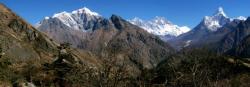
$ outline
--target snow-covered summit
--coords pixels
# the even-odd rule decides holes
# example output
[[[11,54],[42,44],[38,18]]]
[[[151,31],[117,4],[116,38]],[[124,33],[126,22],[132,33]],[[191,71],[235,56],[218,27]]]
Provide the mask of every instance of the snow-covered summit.
[[[141,19],[137,17],[133,18],[135,19],[127,20],[131,23],[140,27],[144,29],[150,33],[161,36],[166,36],[164,35],[173,36],[177,36],[184,33],[188,32],[191,29],[186,26],[183,26],[181,27],[177,25],[175,25],[169,21],[167,20],[163,17],[156,16],[154,19],[146,21]]]
[[[223,16],[227,18],[228,18],[224,11],[222,7],[219,7],[215,13],[214,12],[214,16]]]
[[[242,21],[246,20],[246,17],[242,16],[241,16],[234,18],[229,18],[225,13],[222,7],[219,7],[214,14],[215,15],[209,16],[205,16],[203,20],[203,25],[204,23],[205,27],[211,31],[218,31],[216,30],[223,26],[227,23],[229,23],[231,21],[236,20],[234,19],[240,20],[244,20]]]
[[[47,20],[51,18],[46,16],[44,19],[48,19]]]
[[[64,11],[59,13],[54,14],[52,17],[53,18],[59,17],[62,16],[75,15],[80,14],[84,14],[92,16],[102,16],[100,15],[96,12],[94,12],[87,8],[88,7],[84,7],[79,9],[78,9],[71,12],[72,13]]]
[[[95,16],[101,16],[96,12],[94,12],[87,8],[88,7],[83,7],[83,8],[76,10],[72,11],[72,14],[87,14]]]
[[[166,24],[173,24],[171,22],[167,20],[163,17],[156,16],[152,21],[151,19],[151,22],[155,22],[154,23],[163,25]]]
[[[217,29],[221,27],[227,23],[230,22],[230,18],[228,18],[224,11],[222,7],[217,8],[219,9],[213,14],[215,15],[209,16],[205,16],[203,20],[204,25],[211,31],[217,31]]]
[[[63,23],[61,24],[65,25],[71,29],[86,31],[87,30],[91,30],[91,28],[95,25],[93,25],[98,19],[102,18],[101,15],[100,15],[96,12],[94,12],[89,9],[85,7],[84,8],[78,9],[71,12],[67,12],[65,11],[58,13],[55,14],[51,17],[45,17],[45,19],[38,23],[36,27],[46,27],[50,26],[49,23],[54,23],[51,21],[57,21],[59,23]]]
[[[233,19],[243,20],[244,22],[247,18],[243,16],[239,16],[239,17]]]

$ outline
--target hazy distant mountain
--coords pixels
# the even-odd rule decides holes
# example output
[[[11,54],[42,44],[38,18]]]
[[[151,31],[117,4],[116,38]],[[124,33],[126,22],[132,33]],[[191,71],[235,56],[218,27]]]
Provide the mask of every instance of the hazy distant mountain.
[[[160,36],[163,40],[167,40],[180,35],[189,31],[190,31],[190,28],[186,26],[183,26],[181,27],[177,25],[175,25],[169,21],[167,20],[163,17],[158,17],[158,16],[153,19],[148,21],[143,20],[137,17],[131,20],[129,20],[129,22],[140,27],[144,29],[150,33],[152,33],[152,34]]]

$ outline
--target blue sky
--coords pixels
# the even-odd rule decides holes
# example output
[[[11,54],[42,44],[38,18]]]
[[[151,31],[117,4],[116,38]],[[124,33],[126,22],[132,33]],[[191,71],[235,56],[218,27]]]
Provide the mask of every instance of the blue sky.
[[[250,16],[250,0],[0,0],[0,2],[6,5],[19,15],[28,21],[29,23],[34,24],[46,16],[51,16],[55,13],[61,12],[62,11],[66,11],[70,12],[73,10],[81,8],[86,7],[98,13],[107,18],[109,18],[112,14],[116,14],[126,19],[130,19],[135,17],[139,17],[148,20],[153,18],[156,16],[160,16],[164,17],[173,23],[179,25],[186,25],[190,27],[196,26],[201,20],[204,16],[208,15],[212,15],[218,7],[222,6],[224,8],[225,12],[229,17],[246,16]]]

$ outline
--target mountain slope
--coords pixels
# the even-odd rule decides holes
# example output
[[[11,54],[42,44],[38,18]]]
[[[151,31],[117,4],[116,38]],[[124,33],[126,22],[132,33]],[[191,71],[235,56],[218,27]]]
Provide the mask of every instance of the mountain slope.
[[[242,21],[237,25],[238,26],[234,28],[234,30],[227,34],[223,39],[222,41],[221,39],[219,51],[222,52],[224,52],[230,55],[241,56],[247,57],[246,56],[250,54],[246,53],[249,48],[248,45],[249,44],[248,41],[249,37],[248,37],[250,34],[250,28],[249,30],[250,23],[250,19],[249,17],[246,21]]]
[[[120,17],[113,15],[111,18],[112,23],[114,24],[117,29],[121,29],[122,30],[118,31],[111,41],[109,41],[108,46],[108,48],[114,51],[118,48],[120,48],[117,50],[122,50],[119,52],[126,52],[127,57],[132,61],[133,61],[136,63],[142,64],[143,67],[148,68],[156,66],[156,64],[157,64],[164,59],[166,59],[170,54],[174,52],[174,50],[166,43],[161,40],[156,36],[150,34],[144,30],[138,27],[131,24]]]
[[[18,16],[9,9],[2,4],[0,4],[0,40],[1,38],[0,43],[2,53],[4,53],[3,57],[25,60],[34,59],[45,62],[50,62],[54,60],[58,54],[58,48],[59,44],[55,42],[45,34],[39,31],[26,22],[20,17]],[[80,60],[82,60],[86,59],[85,61],[87,61],[87,57],[89,55],[80,55],[78,51],[73,49],[72,48],[71,52],[74,58],[76,58]],[[81,54],[86,54],[86,52],[82,52]],[[82,57],[85,56],[87,56],[86,57]],[[89,59],[92,60],[94,59]]]
[[[0,86],[6,87],[26,87],[26,85],[30,85],[33,87],[34,85],[39,86],[51,86],[60,85],[60,87],[70,82],[64,82],[62,85],[62,80],[61,78],[65,79],[66,77],[65,73],[67,73],[73,69],[80,68],[76,66],[81,66],[90,67],[88,66],[98,67],[98,65],[103,63],[96,59],[97,57],[89,51],[80,51],[69,47],[68,44],[60,44],[60,45],[56,43],[51,39],[43,33],[37,30],[2,4],[0,4]],[[67,76],[72,76],[75,74],[70,74]],[[72,79],[69,80],[73,81]],[[1,85],[6,84],[8,85]]]
[[[2,51],[6,54],[2,56],[20,59],[30,59],[34,58],[39,59],[44,59],[48,58],[51,59],[55,53],[56,51],[56,47],[57,45],[48,38],[48,37],[41,33],[30,25],[24,21],[19,17],[12,12],[11,11],[11,10],[7,8],[3,5],[1,3],[0,8],[0,28],[1,32],[0,33],[1,45]]]
[[[248,35],[248,36],[244,38],[241,42],[239,46],[238,46],[232,50],[235,54],[236,56],[245,58],[249,58],[250,56],[250,35]]]

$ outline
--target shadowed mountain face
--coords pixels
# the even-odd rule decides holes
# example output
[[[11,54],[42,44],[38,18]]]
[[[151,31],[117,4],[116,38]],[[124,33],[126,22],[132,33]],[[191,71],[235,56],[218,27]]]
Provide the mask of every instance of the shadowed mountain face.
[[[51,59],[54,54],[55,54],[56,50],[56,44],[51,41],[48,37],[38,31],[30,25],[28,24],[19,17],[12,12],[10,12],[12,11],[4,6],[5,5],[0,4],[0,45],[3,53],[4,53],[3,57],[7,57],[19,59],[23,60],[24,59]]]
[[[133,66],[137,66],[139,68],[151,68],[155,66],[162,60],[167,58],[170,54],[174,52],[172,48],[166,43],[161,40],[156,36],[150,34],[144,30],[130,23],[118,16],[114,15],[109,19],[101,18],[96,19],[91,25],[94,25],[88,30],[77,30],[65,25],[62,21],[55,19],[48,19],[47,22],[41,23],[38,28],[46,33],[51,37],[57,41],[60,42],[67,42],[71,43],[75,47],[81,49],[90,51],[96,54],[101,56],[114,55],[116,58],[123,59],[130,62]],[[93,20],[88,20],[91,21]]]
[[[236,26],[238,27],[233,28],[233,31],[232,31],[226,35],[220,43],[219,51],[221,52],[225,52],[230,55],[233,55],[241,57],[249,57],[249,53],[247,53],[249,48],[248,44],[249,44],[250,27],[250,19],[249,17],[246,21],[242,21]]]
[[[136,64],[141,64],[141,66],[148,68],[154,67],[157,64],[164,59],[166,59],[174,50],[166,43],[161,40],[157,37],[136,26],[131,24],[128,22],[117,16],[113,15],[110,19],[113,25],[115,30],[114,35],[110,41],[107,41],[107,47],[104,48],[107,49],[112,53],[116,53],[124,55],[124,58],[126,58],[135,63]]]
[[[236,47],[236,48],[232,50],[235,54],[236,52],[236,55],[240,57],[249,58],[250,56],[250,35],[249,35],[241,41],[240,45]]]

